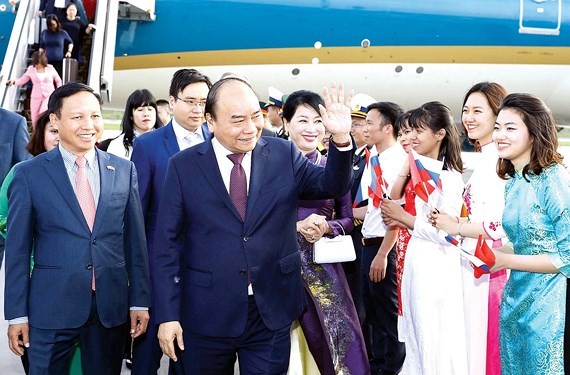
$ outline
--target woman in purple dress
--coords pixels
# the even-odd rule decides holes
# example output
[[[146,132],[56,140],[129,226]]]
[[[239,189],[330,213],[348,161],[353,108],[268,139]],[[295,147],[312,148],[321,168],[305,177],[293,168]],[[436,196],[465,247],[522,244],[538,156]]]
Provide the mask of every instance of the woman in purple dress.
[[[353,226],[352,205],[350,193],[344,196],[334,199],[311,201],[300,200],[298,207],[298,220],[297,224],[298,238],[302,262],[302,273],[308,302],[308,306],[299,321],[312,356],[322,374],[369,374],[369,366],[363,337],[358,318],[341,263],[323,264],[315,264],[312,259],[313,251],[313,244],[323,236],[331,237],[351,233]],[[319,105],[325,106],[319,94],[303,90],[292,93],[288,98],[283,109],[283,118],[291,140],[295,144],[302,154],[315,164],[324,167],[327,159],[316,150],[326,132],[319,111]]]

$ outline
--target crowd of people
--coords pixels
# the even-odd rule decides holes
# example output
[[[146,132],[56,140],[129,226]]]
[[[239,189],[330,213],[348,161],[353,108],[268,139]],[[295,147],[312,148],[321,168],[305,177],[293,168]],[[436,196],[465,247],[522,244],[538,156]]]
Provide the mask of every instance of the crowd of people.
[[[215,82],[195,69],[179,69],[171,79],[168,100],[158,100],[146,89],[135,90],[127,99],[119,137],[102,139],[101,99],[90,87],[76,82],[60,85],[36,103],[35,126],[25,152],[28,134],[20,117],[0,109],[0,144],[4,136],[17,152],[6,153],[0,193],[0,233],[6,236],[5,318],[9,321],[8,338],[11,350],[22,358],[26,373],[68,374],[73,354],[79,357],[83,374],[119,374],[125,350],[132,354],[132,374],[157,374],[163,353],[169,357],[170,374],[233,374],[237,359],[240,373],[287,374],[564,374],[567,279],[570,274],[570,178],[559,153],[555,120],[542,100],[530,94],[510,93],[497,82],[481,82],[466,90],[459,130],[448,107],[434,100],[406,112],[396,103],[354,94],[334,83],[320,95],[304,89],[285,95],[272,87],[267,101],[262,103],[245,76],[229,72]],[[345,263],[316,263],[313,258],[314,243],[351,233],[357,260]],[[474,144],[481,157],[469,180],[464,184],[460,130]],[[48,67],[40,53],[26,78],[43,88],[37,72]],[[417,180],[419,159],[435,181],[431,190]],[[475,267],[464,252],[480,258],[486,247],[488,268]]]

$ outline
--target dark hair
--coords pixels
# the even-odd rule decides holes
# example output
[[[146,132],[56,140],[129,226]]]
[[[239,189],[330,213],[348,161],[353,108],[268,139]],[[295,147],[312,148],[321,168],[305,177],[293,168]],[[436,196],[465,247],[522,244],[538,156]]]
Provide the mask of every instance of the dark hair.
[[[402,108],[397,104],[392,102],[378,102],[370,104],[367,108],[368,112],[374,109],[379,110],[382,120],[381,127],[391,124],[393,128],[393,136],[395,140],[397,137],[397,131],[395,127],[395,123],[398,116],[402,114],[403,112]]]
[[[32,55],[32,65],[34,65],[34,66],[40,63],[41,61],[42,65],[43,65],[47,67],[48,63],[47,57],[45,53],[45,52],[34,51]]]
[[[156,102],[157,107],[158,106],[162,106],[167,105],[165,106],[170,106],[170,105],[169,101],[168,101],[164,99],[160,99],[156,100]]]
[[[29,153],[35,156],[47,151],[45,147],[45,130],[50,122],[49,116],[50,112],[49,111],[45,111],[40,114],[36,120],[35,128],[26,147]]]
[[[515,93],[507,96],[501,104],[499,111],[509,109],[517,113],[521,118],[528,130],[530,139],[532,140],[530,162],[523,169],[522,174],[524,178],[529,174],[539,175],[544,168],[557,164],[561,164],[563,160],[563,156],[557,151],[558,147],[558,139],[556,125],[555,121],[550,110],[541,99],[531,94],[521,93]],[[514,176],[515,172],[515,168],[511,161],[500,158],[497,164],[497,173],[500,178],[507,179]]]
[[[157,112],[157,107],[156,100],[150,91],[146,89],[140,89],[135,91],[128,97],[121,124],[121,130],[124,135],[123,142],[126,152],[127,157],[129,153],[129,147],[132,146],[135,137],[134,132],[134,128],[133,111],[139,107],[150,106],[154,108],[155,112]],[[162,126],[157,114],[156,113],[155,123],[152,129],[156,129]]]
[[[203,82],[207,84],[208,88],[212,88],[212,84],[209,78],[201,73],[194,69],[180,69],[174,73],[171,83],[169,91],[169,95],[173,97],[177,100],[178,94],[185,89],[188,85],[200,82]]]
[[[455,170],[462,173],[464,169],[461,157],[461,145],[459,133],[453,119],[450,109],[442,103],[436,101],[432,101],[424,104],[420,107],[412,111],[408,120],[410,125],[414,129],[423,128],[427,128],[435,133],[442,129],[445,130],[445,136],[442,140],[438,156],[438,160],[444,160],[444,169],[451,170]]]
[[[288,122],[290,122],[296,112],[298,107],[302,105],[306,105],[310,107],[320,114],[319,104],[323,106],[325,105],[323,100],[320,95],[314,92],[309,91],[305,90],[299,90],[290,94],[284,104],[282,112],[283,114],[283,118]]]
[[[253,89],[249,83],[241,78],[234,76],[229,76],[225,78],[218,81],[213,85],[211,87],[208,93],[205,107],[204,114],[209,114],[215,120],[215,112],[217,108],[219,92],[224,84],[231,82],[240,82],[244,84],[248,87],[253,91]]]
[[[61,24],[58,18],[55,14],[51,14],[46,17],[47,24],[48,29],[47,27],[48,32],[59,32],[61,29]],[[55,21],[56,23],[56,27],[54,31],[51,31],[50,29],[51,21]]]
[[[92,88],[82,83],[78,82],[70,82],[63,85],[53,91],[49,98],[48,105],[48,111],[54,114],[58,117],[60,117],[64,99],[74,95],[81,92],[88,92],[93,94],[98,101],[101,106],[103,104],[102,100],[99,94],[95,93]]]
[[[507,90],[500,84],[493,82],[479,82],[470,88],[465,95],[463,100],[462,111],[470,95],[474,93],[480,93],[485,96],[485,97],[495,116],[496,117],[498,115],[501,102],[508,94]],[[461,119],[461,123],[464,135],[469,139],[469,142],[475,145],[475,149],[480,150],[480,145],[478,141],[473,139],[468,138],[468,132],[463,122],[463,116]]]
[[[397,117],[395,122],[394,125],[395,132],[398,133],[404,128],[411,127],[409,123],[409,119],[413,110],[411,110],[401,114]]]

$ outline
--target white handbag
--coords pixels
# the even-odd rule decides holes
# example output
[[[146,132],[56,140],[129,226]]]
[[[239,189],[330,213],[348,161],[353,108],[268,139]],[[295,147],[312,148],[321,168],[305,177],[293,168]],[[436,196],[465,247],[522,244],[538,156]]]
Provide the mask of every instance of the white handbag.
[[[341,224],[341,228],[344,234],[331,238],[323,237],[314,243],[313,256],[313,262],[319,264],[345,262],[354,261],[356,258],[355,248],[350,235],[345,235],[344,229]]]

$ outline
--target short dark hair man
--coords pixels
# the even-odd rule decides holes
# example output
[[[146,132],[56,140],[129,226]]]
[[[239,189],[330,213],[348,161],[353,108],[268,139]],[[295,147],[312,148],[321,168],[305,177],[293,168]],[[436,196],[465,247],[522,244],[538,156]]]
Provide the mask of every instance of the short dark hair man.
[[[163,126],[169,123],[171,119],[171,113],[170,104],[168,100],[163,99],[159,99],[156,101],[157,107],[157,114]]]
[[[241,373],[283,374],[287,371],[290,348],[290,325],[301,313],[305,304],[296,234],[297,199],[324,199],[344,194],[349,191],[352,175],[352,144],[350,136],[350,110],[343,103],[343,90],[326,97],[327,113],[323,117],[325,125],[332,134],[331,150],[326,168],[319,168],[302,156],[292,143],[273,137],[260,137],[263,124],[263,118],[257,97],[248,83],[238,78],[227,78],[214,84],[209,93],[205,111],[208,125],[214,136],[212,140],[179,153],[170,159],[159,212],[155,246],[151,261],[156,299],[154,314],[159,327],[159,338],[163,351],[172,358],[179,359],[174,351],[173,340],[183,349],[182,358],[186,374],[232,373],[237,352]]]
[[[372,355],[370,359],[371,371],[385,373],[399,373],[402,367],[405,355],[405,345],[398,340],[397,325],[398,307],[396,281],[396,252],[395,247],[398,231],[398,227],[388,227],[384,224],[379,207],[375,207],[373,199],[368,199],[368,204],[362,228],[362,250],[361,273],[363,277],[363,296],[366,319],[371,328],[370,332],[372,344],[370,350]],[[383,177],[388,185],[388,191],[395,182],[407,156],[400,144],[396,142],[397,134],[394,125],[397,117],[403,112],[400,106],[391,102],[378,102],[369,105],[366,120],[369,129],[368,138],[369,145],[375,145],[377,155],[372,155],[371,158],[378,158]]]
[[[5,316],[9,321],[8,335],[10,349],[21,357],[27,345],[31,373],[62,374],[68,371],[73,347],[78,339],[81,346],[84,372],[100,374],[121,372],[124,326],[130,314],[131,337],[136,337],[145,332],[149,317],[147,309],[150,305],[150,282],[142,213],[138,194],[136,170],[131,162],[96,149],[95,143],[103,128],[100,97],[88,86],[75,82],[61,86],[53,92],[49,100],[50,122],[58,128],[60,140],[58,147],[16,167],[8,192],[9,206],[6,264]],[[34,251],[34,267],[30,275],[30,258]]]
[[[154,239],[157,223],[157,215],[169,159],[180,151],[205,140],[209,141],[211,134],[204,122],[204,106],[211,84],[208,77],[194,69],[179,69],[173,76],[170,87],[170,103],[173,107],[174,117],[165,126],[136,138],[131,159],[137,167],[140,196],[145,224],[149,257],[153,255]],[[156,325],[154,323],[154,315],[151,308],[151,321],[148,331],[145,335],[134,342],[132,372],[136,374],[155,374],[159,368],[162,355],[158,342]]]

